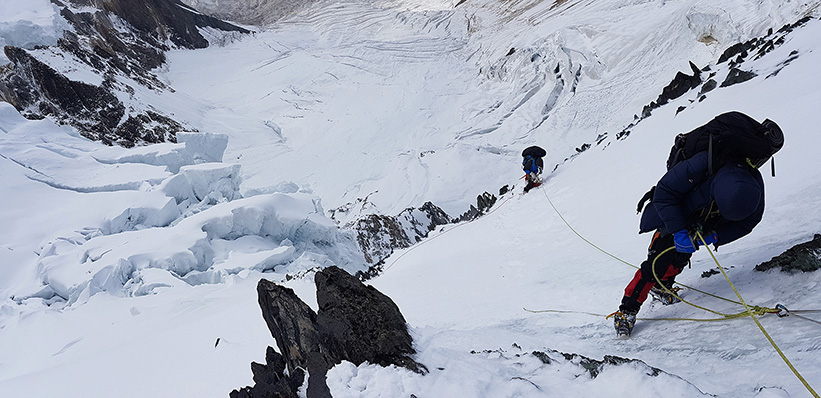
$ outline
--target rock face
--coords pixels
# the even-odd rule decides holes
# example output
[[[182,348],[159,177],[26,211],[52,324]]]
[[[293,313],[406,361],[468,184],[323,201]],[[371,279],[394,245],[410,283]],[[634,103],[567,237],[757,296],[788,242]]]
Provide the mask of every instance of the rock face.
[[[246,387],[239,390],[235,390],[230,393],[230,398],[270,397],[287,398],[298,398],[296,391],[303,382],[305,374],[302,369],[297,369],[288,376],[285,375],[285,363],[283,357],[271,347],[268,347],[266,354],[266,364],[252,363],[251,367],[255,384],[253,387]]]
[[[187,128],[150,106],[122,102],[124,98],[130,98],[135,92],[133,85],[140,85],[157,91],[171,90],[151,71],[165,63],[165,51],[169,50],[169,44],[181,48],[202,48],[208,46],[208,42],[200,33],[199,28],[209,28],[226,32],[247,33],[246,30],[200,14],[176,0],[73,0],[69,3],[53,0],[54,4],[62,7],[60,14],[75,30],[65,31],[55,46],[28,50],[10,46],[5,47],[4,52],[12,64],[0,68],[0,100],[10,103],[27,118],[36,119],[47,117],[52,118],[59,123],[71,125],[87,138],[129,147],[142,144],[175,141],[175,134]],[[69,78],[70,71],[78,69],[98,77],[80,81]],[[42,59],[63,59],[67,66],[60,67],[48,64]]]
[[[335,362],[346,360],[358,365],[364,362],[378,364],[382,366],[397,365],[422,374],[426,371],[423,366],[415,362],[411,357],[415,352],[412,345],[412,339],[408,332],[406,322],[399,309],[391,299],[371,286],[366,286],[357,279],[338,267],[329,267],[316,274],[317,300],[319,309],[316,321],[324,344]]]
[[[357,220],[350,227],[357,231],[357,240],[363,252],[368,263],[375,264],[392,254],[395,249],[406,248],[419,242],[438,226],[452,222],[451,218],[440,208],[429,201],[419,208],[408,208],[396,216],[390,216],[374,214],[367,215]]]
[[[778,256],[755,267],[755,271],[764,271],[775,268],[780,268],[782,272],[812,272],[821,269],[821,234],[815,234],[811,241],[799,244],[787,250]]]
[[[394,250],[406,248],[418,243],[437,227],[452,223],[471,221],[487,213],[497,201],[497,197],[491,193],[485,192],[477,197],[477,206],[471,205],[468,210],[457,218],[452,218],[439,207],[429,202],[418,208],[408,208],[396,216],[391,216],[372,214],[360,218],[349,226],[357,232],[357,241],[365,256],[366,261],[372,265],[366,272],[362,272],[357,275],[360,279],[365,280],[375,277],[382,271],[384,264],[384,259],[390,256]],[[508,192],[508,186],[500,188],[500,196]],[[345,212],[346,208],[341,208],[331,212],[332,214]]]
[[[270,349],[266,358],[267,365],[251,364],[256,385],[233,391],[231,397],[287,397],[296,396],[296,390],[301,380],[300,369],[306,369],[309,375],[307,393],[308,398],[332,397],[324,376],[330,368],[343,361],[349,361],[357,365],[367,362],[384,366],[394,365],[404,367],[419,373],[426,373],[428,369],[411,358],[415,353],[406,323],[397,306],[386,296],[370,286],[366,286],[357,279],[338,267],[329,267],[316,274],[318,313],[314,312],[289,289],[261,279],[257,288],[259,301],[265,321],[277,343],[281,357]],[[288,392],[279,391],[287,386]],[[283,375],[286,368],[289,376]]]
[[[235,31],[249,34],[247,30],[200,13],[177,0],[73,0],[74,3],[88,3],[101,9],[114,14],[131,24],[139,33],[149,39],[169,40],[177,46],[190,49],[207,47],[209,43],[200,33],[198,29],[209,27],[225,31]]]
[[[654,110],[687,93],[691,90],[698,88],[698,103],[706,98],[706,94],[717,88],[723,88],[748,81],[758,76],[753,72],[744,68],[750,68],[744,64],[748,59],[756,60],[760,58],[786,42],[787,34],[811,21],[812,17],[807,16],[802,18],[794,23],[784,25],[776,33],[770,29],[766,35],[730,46],[722,53],[713,68],[721,68],[726,62],[727,75],[720,85],[714,78],[717,73],[708,66],[700,69],[691,61],[690,65],[693,75],[678,72],[672,81],[663,90],[657,99],[644,106],[640,114],[634,115],[634,120],[614,137],[619,140],[626,138],[637,124],[651,115]],[[777,74],[800,55],[794,50],[788,58],[779,63],[778,68],[766,77],[770,77]],[[679,106],[676,113],[686,110],[688,106]],[[702,76],[705,72],[709,72],[707,76]],[[696,102],[692,99],[690,103]]]
[[[221,19],[252,25],[264,25],[272,23],[284,17],[292,14],[311,5],[317,0],[183,0],[183,2],[198,9],[203,12]]]

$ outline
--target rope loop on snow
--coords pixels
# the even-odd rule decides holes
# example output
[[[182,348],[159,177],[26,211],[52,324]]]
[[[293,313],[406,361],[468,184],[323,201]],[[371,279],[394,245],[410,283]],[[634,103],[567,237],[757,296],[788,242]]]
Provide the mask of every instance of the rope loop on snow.
[[[655,257],[651,266],[652,273],[658,285],[681,301],[695,307],[721,316],[721,318],[704,319],[682,318],[636,318],[640,320],[655,321],[671,320],[708,322],[713,321],[721,321],[746,317],[751,317],[784,361],[809,392],[816,398],[821,398],[795,368],[760,323],[756,316],[760,316],[770,313],[776,313],[781,317],[790,315],[790,311],[780,304],[773,308],[757,306],[749,306],[743,299],[731,281],[713,253],[709,248],[700,232],[697,232],[697,236],[702,242],[737,296],[739,301],[728,299],[693,288],[677,282],[677,284],[713,297],[743,306],[745,311],[734,314],[726,314],[693,304],[684,300],[662,284],[655,270],[655,263],[661,255],[675,249],[674,246],[664,250]],[[569,229],[585,242],[605,254],[636,269],[640,268],[606,251],[587,239],[574,229],[558,210],[547,194],[546,189],[541,189],[547,200],[556,213]],[[607,315],[576,311],[549,310],[530,310],[524,307],[525,311],[536,313],[574,313],[598,316],[604,316],[607,320],[616,313]],[[805,310],[806,313],[815,310]]]
[[[680,301],[696,308],[724,317],[718,319],[732,319],[744,317],[751,313],[762,315],[769,313],[777,313],[781,310],[767,307],[753,306],[751,309],[744,305],[747,311],[742,312],[735,314],[727,314],[691,303],[683,299],[670,289],[663,284],[657,274],[655,269],[655,265],[657,261],[661,256],[670,251],[675,249],[675,246],[671,246],[660,253],[655,257],[652,263],[651,268],[652,273],[657,285],[661,287],[666,292],[670,294]],[[743,305],[742,303],[727,299],[723,299],[740,305]],[[722,297],[714,296],[720,298]]]
[[[696,235],[703,244],[732,288],[739,300],[745,308],[750,317],[754,320],[756,324],[764,335],[784,361],[806,388],[815,398],[819,398],[819,396],[812,388],[809,384],[792,364],[764,328],[738,291],[730,279],[712,251],[707,244],[700,232],[697,232]],[[776,313],[780,312],[780,309],[775,309]]]

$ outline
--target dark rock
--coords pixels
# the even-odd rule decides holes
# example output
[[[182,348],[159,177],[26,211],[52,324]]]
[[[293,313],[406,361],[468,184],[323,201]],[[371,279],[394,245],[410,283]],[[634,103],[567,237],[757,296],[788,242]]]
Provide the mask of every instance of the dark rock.
[[[14,65],[15,74],[4,80],[3,98],[23,112],[55,117],[59,120],[74,125],[92,139],[101,139],[100,135],[95,137],[90,131],[99,131],[101,136],[114,131],[125,112],[125,108],[115,95],[101,87],[70,80],[47,65],[33,57],[25,50],[7,45],[4,52]]]
[[[477,196],[477,206],[471,205],[468,211],[467,211],[453,221],[455,222],[461,222],[473,220],[483,215],[494,205],[497,200],[495,196],[485,191],[482,195]]]
[[[477,196],[477,204],[479,212],[485,213],[495,204],[497,200],[496,196],[493,195],[485,191],[483,194]]]
[[[371,214],[359,219],[354,227],[357,232],[357,241],[365,256],[366,261],[370,263],[374,263],[387,257],[397,248],[406,248],[410,246],[412,242],[405,232],[397,218],[390,216]]]
[[[718,86],[717,82],[713,79],[709,79],[703,84],[701,89],[699,93],[699,96],[707,93],[713,90]]]
[[[473,205],[471,205],[469,209],[464,213],[458,217],[456,221],[458,222],[469,221],[473,220],[479,217],[483,214],[480,210]]]
[[[263,318],[276,342],[290,375],[300,368],[305,369],[313,376],[309,378],[308,390],[314,391],[317,397],[330,395],[325,379],[325,374],[335,361],[328,353],[322,342],[316,323],[316,313],[306,304],[297,297],[293,290],[277,285],[272,282],[262,279],[258,284],[257,288],[259,304],[262,310]]]
[[[506,184],[507,185],[505,185],[499,189],[499,194],[500,196],[504,195],[511,190],[510,186]]]
[[[658,106],[656,102],[652,102],[649,104],[644,106],[641,113],[641,120],[650,116],[652,112],[652,110],[658,108]]]
[[[720,64],[741,53],[746,51],[750,49],[752,45],[752,41],[749,41],[745,43],[738,43],[733,45],[729,47],[723,52],[721,56],[719,56],[718,63]]]
[[[609,355],[605,355],[602,361],[600,361],[576,354],[561,353],[565,359],[573,363],[577,364],[590,373],[591,378],[595,379],[601,372],[605,365],[620,365],[632,363],[637,363],[646,365],[643,361],[635,359],[631,359]],[[663,372],[659,369],[650,367],[651,371],[648,375],[651,376],[657,376]]]
[[[426,369],[411,358],[415,352],[406,322],[398,308],[392,300],[371,286],[367,286],[343,270],[337,267],[328,267],[317,273],[315,277],[319,310],[316,323],[330,355],[338,361],[347,360],[357,365],[367,362],[384,366],[395,365],[404,367],[419,373],[425,373]]]
[[[396,217],[372,214],[359,219],[353,227],[357,232],[357,240],[361,249],[364,253],[365,259],[368,263],[377,263],[392,254],[395,249],[400,248],[408,248],[411,244],[411,240]]]
[[[306,304],[290,289],[263,279],[257,285],[258,300],[264,319],[277,343],[280,352],[289,371],[308,366],[308,353],[321,351],[321,341],[316,326],[316,313]]]
[[[615,138],[618,140],[621,140],[626,138],[630,135],[631,131],[632,130],[625,129],[616,134]]]
[[[171,90],[152,71],[166,62],[165,51],[170,49],[168,43],[181,48],[203,48],[209,44],[200,33],[200,28],[211,28],[227,32],[248,33],[245,29],[208,17],[175,0],[71,0],[74,11],[59,1],[53,0],[54,4],[62,8],[60,13],[72,26],[73,30],[66,30],[55,47],[40,47],[60,56],[74,59],[87,66],[88,71],[102,78],[103,83],[99,86],[71,80],[37,59],[34,52],[7,46],[4,51],[13,64],[0,70],[0,100],[9,102],[24,116],[31,119],[52,118],[58,123],[74,126],[84,137],[108,144],[117,144],[128,147],[176,140],[176,133],[186,129],[179,123],[155,110],[140,110],[117,99],[131,97],[136,90],[126,84],[129,80],[153,90]]]
[[[178,46],[185,48],[204,48],[208,46],[208,42],[199,32],[199,28],[211,27],[223,31],[234,31],[242,33],[251,33],[247,30],[203,14],[177,0],[94,0],[95,4],[103,10],[110,12],[126,21],[134,27],[142,37],[163,41],[168,40]]]
[[[547,364],[551,364],[553,361],[546,353],[539,351],[534,351],[532,354],[539,359],[542,363]]]
[[[78,33],[65,32],[64,37],[58,41],[58,46],[63,50],[77,57],[101,73],[117,71],[136,80],[147,87],[165,87],[153,74],[147,72],[164,64],[166,60],[164,52],[169,49],[163,42],[148,35],[137,36],[132,32],[119,30],[115,27],[108,14],[101,11],[96,12],[74,13],[66,8],[61,11],[61,15],[73,26]],[[88,43],[83,45],[80,41]]]
[[[720,87],[726,87],[747,81],[755,77],[756,75],[755,73],[741,70],[736,68],[732,68],[729,73],[725,80],[721,83]]]
[[[427,202],[420,207],[406,209],[396,216],[391,216],[372,214],[360,218],[350,227],[357,232],[357,241],[368,263],[377,264],[392,254],[395,249],[406,248],[415,243],[419,242],[438,226],[453,222],[450,218],[442,209],[431,202]]]
[[[700,70],[690,61],[690,67],[693,72],[693,76],[680,72],[679,71],[669,85],[663,88],[662,93],[655,102],[659,105],[663,105],[667,103],[671,100],[679,97],[683,95],[688,91],[696,87],[701,84]]]
[[[269,347],[266,354],[266,364],[251,363],[255,385],[232,391],[231,398],[294,397],[304,378],[306,369],[309,376],[306,393],[309,398],[331,398],[326,379],[327,370],[345,360],[359,365],[365,362],[386,366],[401,366],[421,374],[427,373],[426,367],[412,359],[415,349],[404,318],[395,303],[389,298],[371,286],[364,285],[358,279],[337,267],[329,267],[315,274],[319,310],[316,314],[289,289],[263,279],[257,284],[258,297],[264,320],[276,342],[281,355]]]
[[[770,260],[755,266],[755,271],[764,271],[775,268],[781,268],[781,272],[788,272],[792,273],[799,272],[810,272],[818,270],[821,266],[821,234],[815,234],[812,240],[797,245],[787,250],[783,253],[775,257]]]
[[[285,375],[285,364],[282,356],[269,346],[266,352],[266,364],[261,364],[254,362],[251,363],[251,367],[255,384],[253,387],[245,387],[239,390],[232,391],[229,396],[233,398],[268,397],[283,398],[298,398],[297,390],[303,384],[305,373],[300,367],[294,371],[288,376]]]

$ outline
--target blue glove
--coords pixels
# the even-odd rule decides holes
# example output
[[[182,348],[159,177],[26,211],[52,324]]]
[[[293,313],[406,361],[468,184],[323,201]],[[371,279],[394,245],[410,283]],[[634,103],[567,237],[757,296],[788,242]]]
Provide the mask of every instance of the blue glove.
[[[702,235],[705,245],[715,244],[717,242],[718,238],[717,233],[712,231],[704,235]],[[701,239],[699,239],[699,241],[696,245],[697,248],[700,242],[701,244]]]
[[[693,241],[686,229],[682,229],[684,230],[679,231],[674,234],[674,242],[676,251],[682,253],[693,253],[697,250],[697,245]]]

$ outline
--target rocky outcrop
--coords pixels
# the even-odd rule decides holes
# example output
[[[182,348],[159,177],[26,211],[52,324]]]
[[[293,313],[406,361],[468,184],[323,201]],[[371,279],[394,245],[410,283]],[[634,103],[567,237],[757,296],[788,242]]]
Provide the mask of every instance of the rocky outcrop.
[[[257,0],[253,1],[243,0],[183,0],[183,2],[194,7],[203,12],[221,19],[252,25],[265,25],[270,24],[309,6],[317,0]]]
[[[655,102],[658,106],[666,104],[671,100],[675,99],[680,97],[692,89],[699,86],[702,82],[701,75],[701,70],[694,64],[691,61],[689,64],[694,75],[688,75],[682,72],[678,72],[670,84],[669,84],[663,88],[661,93]]]
[[[296,296],[292,290],[263,279],[257,284],[258,297],[263,316],[282,356],[275,355],[269,347],[265,365],[251,364],[256,385],[231,392],[231,397],[288,397],[295,396],[302,370],[307,370],[309,376],[306,393],[309,398],[322,398],[331,396],[325,377],[330,368],[343,361],[349,361],[357,365],[367,362],[384,366],[394,365],[404,367],[418,373],[426,373],[428,369],[411,358],[415,353],[405,320],[398,308],[389,298],[371,286],[364,285],[358,279],[337,267],[327,267],[315,275],[318,308],[317,314]],[[288,387],[288,391],[284,392],[279,390]]]
[[[148,40],[170,41],[177,46],[190,49],[207,47],[209,43],[200,33],[199,28],[212,28],[224,31],[234,31],[244,33],[250,33],[246,29],[230,24],[209,16],[205,15],[177,0],[72,0],[73,3],[87,3],[118,16],[134,27],[139,34]]]
[[[674,99],[678,98],[692,90],[700,87],[697,96],[699,102],[704,100],[707,93],[719,87],[723,88],[748,81],[757,76],[753,71],[743,69],[743,63],[751,58],[755,61],[785,43],[787,34],[811,21],[812,17],[805,17],[792,24],[786,24],[774,33],[771,29],[763,36],[730,46],[720,55],[714,67],[720,67],[726,62],[727,74],[724,80],[719,84],[714,78],[718,72],[713,71],[706,77],[701,77],[703,73],[711,70],[710,66],[699,69],[692,61],[690,65],[693,75],[688,75],[682,72],[678,72],[672,81],[664,88],[658,98],[643,107],[640,114],[634,115],[633,121],[614,136],[618,140],[626,138],[634,127],[644,119],[649,118],[654,110]],[[779,63],[777,69],[766,77],[774,76],[798,57],[798,53],[794,50],[786,60]],[[686,110],[688,106],[679,106],[676,113]],[[690,100],[691,104],[697,100]]]
[[[438,226],[452,222],[449,216],[440,208],[429,201],[418,208],[408,208],[396,216],[390,216],[374,214],[367,215],[357,220],[351,227],[357,231],[357,240],[363,252],[368,263],[375,264],[387,257],[396,249],[405,248],[419,242]]]
[[[394,365],[406,368],[418,373],[426,373],[425,367],[410,358],[415,352],[406,322],[399,309],[391,299],[373,287],[365,285],[356,278],[338,267],[329,267],[317,273],[315,277],[318,311],[316,321],[323,342],[335,364],[345,359],[357,365],[366,362],[386,366]]]
[[[252,387],[245,387],[241,389],[232,391],[229,396],[232,398],[247,398],[256,397],[279,398],[298,398],[297,389],[303,384],[305,375],[304,371],[299,367],[288,375],[285,374],[285,363],[283,357],[270,346],[266,350],[266,364],[260,364],[252,361],[251,368],[255,385]]]
[[[61,16],[73,27],[73,31],[65,31],[55,46],[29,50],[8,46],[3,50],[12,64],[0,68],[0,100],[8,102],[27,118],[35,119],[50,117],[59,123],[73,126],[85,137],[111,145],[131,146],[175,140],[177,131],[191,130],[159,111],[138,101],[123,103],[135,93],[133,85],[141,85],[157,91],[170,90],[152,71],[166,62],[165,51],[170,49],[169,44],[181,48],[203,48],[209,44],[200,32],[200,27],[240,34],[249,31],[201,14],[176,0],[72,0],[69,4],[54,0],[55,4],[61,7]],[[85,76],[98,76],[84,81],[74,80],[67,75],[70,70],[83,69]],[[70,67],[59,68],[44,61],[50,59],[64,59]]]
[[[456,222],[471,221],[485,214],[496,202],[497,197],[485,191],[483,194],[477,196],[477,202],[476,206],[471,205],[468,211],[467,211],[454,220]]]
[[[797,245],[787,250],[778,256],[770,260],[755,266],[755,271],[764,271],[775,268],[780,268],[782,272],[812,272],[821,269],[821,234],[815,234],[812,240]]]
[[[469,209],[457,218],[451,218],[440,208],[429,201],[419,208],[410,208],[405,210],[397,216],[390,216],[375,214],[367,215],[355,221],[350,227],[356,231],[358,243],[365,256],[366,261],[372,265],[367,271],[357,273],[357,277],[363,280],[371,279],[382,272],[384,265],[384,260],[392,254],[394,250],[407,248],[419,242],[438,226],[460,222],[471,221],[487,213],[497,201],[497,197],[491,193],[485,192],[477,197],[476,205],[471,205]],[[506,185],[500,189],[500,196],[508,192],[510,188]],[[339,212],[346,210],[341,208]]]

